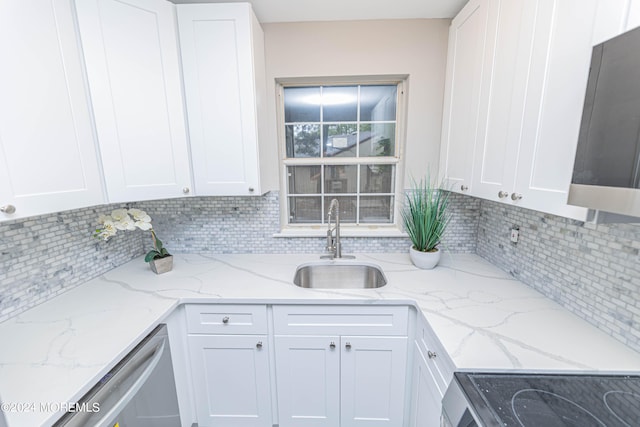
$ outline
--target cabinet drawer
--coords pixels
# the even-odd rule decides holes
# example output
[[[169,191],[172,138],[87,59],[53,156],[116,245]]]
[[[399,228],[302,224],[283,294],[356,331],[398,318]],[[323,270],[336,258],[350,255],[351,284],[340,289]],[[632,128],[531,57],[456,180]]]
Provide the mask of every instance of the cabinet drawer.
[[[428,323],[420,313],[416,331],[416,343],[426,362],[432,375],[434,380],[438,386],[441,395],[443,396],[453,376],[455,366],[453,362]]]
[[[285,305],[273,307],[274,323],[274,333],[280,335],[376,335],[407,336],[408,306],[306,306],[302,305],[298,306]]]
[[[223,305],[209,304],[203,305],[191,304],[185,306],[188,333],[203,334],[267,334],[268,329],[267,320],[267,310],[265,305]]]

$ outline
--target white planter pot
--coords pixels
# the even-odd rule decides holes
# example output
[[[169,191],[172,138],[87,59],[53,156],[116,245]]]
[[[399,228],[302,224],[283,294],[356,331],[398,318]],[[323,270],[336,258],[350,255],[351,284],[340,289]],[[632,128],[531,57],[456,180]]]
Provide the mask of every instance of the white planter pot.
[[[423,269],[432,269],[438,264],[441,255],[441,251],[437,248],[432,252],[423,252],[415,250],[413,246],[410,249],[410,256],[411,260],[416,267]]]

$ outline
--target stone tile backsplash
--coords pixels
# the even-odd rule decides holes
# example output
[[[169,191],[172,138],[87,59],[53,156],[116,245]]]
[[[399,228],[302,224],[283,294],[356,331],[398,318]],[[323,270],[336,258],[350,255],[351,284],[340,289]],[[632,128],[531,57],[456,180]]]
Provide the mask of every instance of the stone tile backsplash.
[[[442,245],[451,253],[476,253],[636,350],[640,351],[640,225],[594,225],[452,193],[451,202],[453,217]],[[107,243],[91,238],[98,215],[126,205],[116,204],[81,209],[0,223],[0,322],[143,254],[151,245],[150,235],[141,231],[119,233]],[[272,236],[280,231],[279,196],[276,191],[258,197],[199,197],[140,202],[128,205],[146,210],[151,215],[156,232],[172,253],[323,253],[325,238],[285,238]],[[343,238],[344,253],[377,252],[406,252],[410,243],[408,238]],[[509,236],[512,225],[520,228],[520,241],[516,244],[510,243]]]
[[[106,243],[92,237],[98,215],[125,206],[120,204],[93,207],[4,222],[0,222],[0,322],[102,274],[122,264],[143,253],[142,232],[120,232]]]
[[[178,253],[316,253],[320,254],[325,251],[326,237],[273,237],[280,229],[279,193],[271,192],[259,197],[200,197],[140,202],[135,206],[146,211],[153,219],[153,224],[159,236],[171,251]],[[453,216],[450,226],[443,242],[447,249],[455,253],[475,253],[475,236],[480,203],[477,199],[451,194]],[[406,252],[411,243],[407,237],[344,237],[342,241],[343,253],[384,252]]]
[[[477,240],[477,254],[508,272],[514,277],[537,290],[635,350],[640,351],[640,225],[624,224],[596,225],[493,202],[482,200]],[[514,244],[510,242],[510,230],[513,226],[519,226],[519,242]]]

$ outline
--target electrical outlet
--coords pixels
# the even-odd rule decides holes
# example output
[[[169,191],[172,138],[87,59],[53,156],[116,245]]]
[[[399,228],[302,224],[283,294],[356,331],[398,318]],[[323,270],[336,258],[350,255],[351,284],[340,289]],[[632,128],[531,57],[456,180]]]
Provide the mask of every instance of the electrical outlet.
[[[514,227],[511,229],[510,240],[513,243],[518,243],[519,237],[519,229],[518,227]]]

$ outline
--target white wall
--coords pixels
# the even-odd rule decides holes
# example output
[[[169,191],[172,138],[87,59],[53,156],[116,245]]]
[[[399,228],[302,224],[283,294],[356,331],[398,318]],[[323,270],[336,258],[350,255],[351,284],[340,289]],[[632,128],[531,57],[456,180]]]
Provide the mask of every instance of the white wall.
[[[422,177],[429,166],[433,177],[437,174],[440,140],[449,19],[415,19],[408,20],[348,21],[262,24],[265,35],[265,42],[269,132],[266,140],[261,141],[261,165],[265,179],[263,190],[275,190],[279,188],[279,158],[276,123],[276,78],[390,75],[408,75],[407,96],[408,103],[405,154],[406,176]]]

